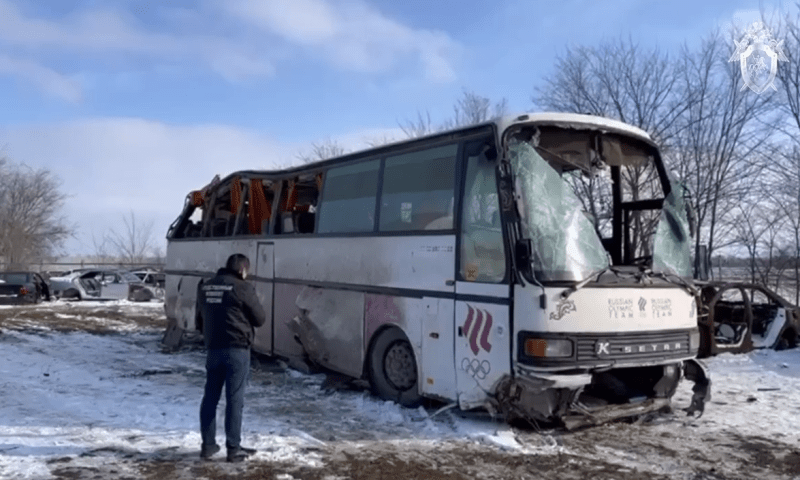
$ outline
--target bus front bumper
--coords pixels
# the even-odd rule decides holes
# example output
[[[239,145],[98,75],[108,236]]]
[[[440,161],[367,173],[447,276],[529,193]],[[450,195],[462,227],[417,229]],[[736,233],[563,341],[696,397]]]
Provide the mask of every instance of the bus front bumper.
[[[637,396],[626,402],[587,402],[581,393],[598,378],[593,373],[565,374],[536,373],[526,372],[521,375],[503,377],[497,384],[494,407],[505,415],[508,420],[520,419],[535,424],[539,422],[550,423],[561,423],[568,429],[600,424],[619,419],[658,411],[670,407],[670,400],[681,377],[694,382],[691,406],[682,410],[699,418],[703,413],[705,402],[710,399],[710,381],[707,369],[696,358],[677,363],[674,368],[665,367],[663,376],[654,384],[652,394],[648,397]]]

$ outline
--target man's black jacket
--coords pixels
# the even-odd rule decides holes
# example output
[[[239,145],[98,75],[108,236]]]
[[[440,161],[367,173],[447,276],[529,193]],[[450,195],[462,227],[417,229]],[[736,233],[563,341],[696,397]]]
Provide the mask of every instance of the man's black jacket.
[[[205,344],[208,349],[232,348],[236,347],[249,348],[253,342],[254,334],[254,327],[262,326],[266,320],[266,315],[256,295],[254,287],[241,278],[236,271],[223,268],[217,272],[216,276],[200,284],[197,293],[197,310],[204,334]]]

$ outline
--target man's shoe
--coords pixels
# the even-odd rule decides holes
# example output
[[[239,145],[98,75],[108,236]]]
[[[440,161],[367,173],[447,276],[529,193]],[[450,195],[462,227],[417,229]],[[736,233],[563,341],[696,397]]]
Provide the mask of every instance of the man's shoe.
[[[215,454],[221,450],[220,446],[216,444],[211,444],[209,445],[202,445],[200,455],[201,459],[209,459]]]
[[[236,450],[228,451],[227,456],[227,461],[235,463],[244,461],[249,455],[241,449]]]
[[[238,447],[233,449],[228,449],[227,456],[227,462],[241,462],[245,460],[249,456],[257,452],[255,449],[242,447]]]

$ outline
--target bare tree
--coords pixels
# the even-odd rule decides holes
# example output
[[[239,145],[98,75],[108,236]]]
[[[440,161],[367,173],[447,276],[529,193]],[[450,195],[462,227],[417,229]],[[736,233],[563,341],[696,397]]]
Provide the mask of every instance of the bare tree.
[[[340,144],[336,141],[330,138],[326,139],[318,142],[312,142],[310,152],[299,153],[297,157],[301,162],[305,164],[328,159],[343,155],[348,151]]]
[[[415,138],[424,136],[433,133],[438,130],[438,127],[434,127],[431,121],[430,113],[426,111],[424,115],[418,111],[416,120],[408,120],[404,123],[400,123],[399,126],[405,135],[409,138]]]
[[[614,118],[641,128],[649,133],[654,140],[661,145],[667,145],[676,132],[675,125],[679,117],[687,108],[689,99],[678,94],[679,81],[681,77],[681,64],[656,48],[645,49],[629,40],[620,39],[602,43],[595,47],[570,47],[557,60],[554,74],[545,80],[544,86],[536,89],[532,100],[535,106],[548,110],[589,114]]]
[[[444,122],[442,129],[446,129],[483,123],[506,114],[508,109],[507,104],[507,100],[504,98],[493,104],[489,98],[481,96],[473,92],[467,90],[463,90],[462,95],[456,102],[453,107],[453,116]]]
[[[763,159],[766,143],[775,128],[774,107],[774,95],[767,93],[757,95],[742,87],[742,80],[738,65],[727,63],[731,48],[717,31],[705,38],[698,50],[694,51],[684,46],[681,85],[681,95],[690,102],[679,118],[675,145],[668,159],[680,178],[688,184],[693,193],[694,208],[697,214],[699,233],[696,237],[695,253],[699,254],[701,244],[706,244],[709,259],[716,249],[731,241],[727,234],[732,233],[734,219],[730,215],[737,204],[750,200],[749,192],[764,165]]]
[[[417,120],[409,120],[399,125],[405,135],[409,138],[416,138],[444,130],[486,122],[506,114],[508,109],[506,98],[494,103],[488,98],[467,90],[463,90],[461,97],[457,99],[453,107],[453,116],[438,125],[433,124],[429,112],[417,112]]]
[[[794,294],[794,300],[796,304],[800,304],[800,147],[793,145],[776,151],[772,157],[772,161],[767,164],[769,187],[768,187],[770,203],[781,217],[780,226],[786,232],[788,239],[784,248],[792,259],[790,267],[793,272]]]
[[[783,22],[777,26],[777,34],[784,41],[782,51],[788,61],[780,63],[776,75],[778,82],[781,86],[783,101],[778,103],[790,117],[794,128],[790,128],[789,133],[796,141],[800,138],[800,1],[796,5],[797,12],[793,15],[788,11],[784,13]]]
[[[122,218],[125,226],[125,230],[121,232],[113,229],[109,231],[105,238],[109,245],[121,262],[131,265],[142,264],[152,252],[154,246],[153,233],[153,221],[137,224],[136,217],[132,210],[128,216]]]
[[[0,256],[8,265],[21,268],[40,261],[52,253],[72,232],[61,213],[66,196],[60,192],[60,182],[48,169],[34,170],[27,166],[14,164],[6,159],[0,159]]]
[[[92,232],[92,241],[94,261],[97,263],[105,263],[112,257],[109,253],[109,243],[107,235],[103,235],[98,238]]]

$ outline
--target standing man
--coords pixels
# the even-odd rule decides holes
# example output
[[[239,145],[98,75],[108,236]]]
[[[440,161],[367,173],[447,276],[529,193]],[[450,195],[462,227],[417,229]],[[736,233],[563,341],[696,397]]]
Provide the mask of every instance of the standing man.
[[[199,285],[196,306],[200,323],[202,327],[207,354],[206,366],[207,376],[204,395],[200,409],[200,420],[202,439],[201,458],[208,459],[221,449],[216,442],[216,411],[224,383],[226,395],[225,430],[228,462],[239,462],[256,451],[240,445],[245,385],[248,377],[250,366],[250,349],[254,336],[254,328],[263,325],[266,320],[266,315],[256,295],[254,287],[245,281],[250,265],[249,259],[243,254],[234,254],[229,257],[225,268],[221,268],[213,278]]]

